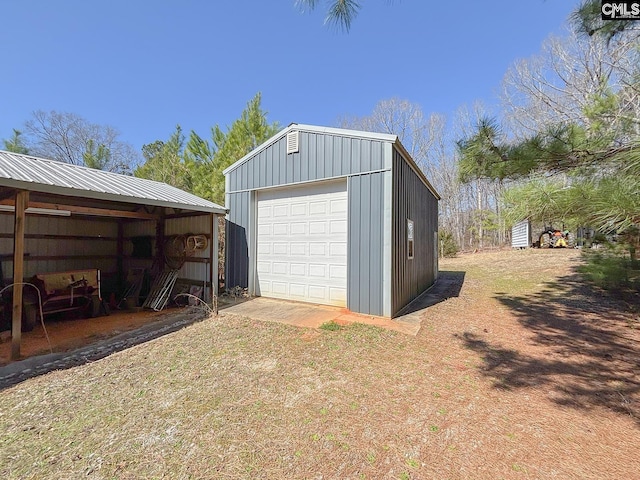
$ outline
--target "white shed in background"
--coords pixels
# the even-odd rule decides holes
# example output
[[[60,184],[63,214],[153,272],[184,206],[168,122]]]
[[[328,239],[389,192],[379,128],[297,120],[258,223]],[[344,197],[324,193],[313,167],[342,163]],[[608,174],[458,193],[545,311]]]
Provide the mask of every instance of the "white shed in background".
[[[531,224],[529,220],[524,220],[512,226],[512,248],[527,248],[531,247],[532,243],[531,230]]]

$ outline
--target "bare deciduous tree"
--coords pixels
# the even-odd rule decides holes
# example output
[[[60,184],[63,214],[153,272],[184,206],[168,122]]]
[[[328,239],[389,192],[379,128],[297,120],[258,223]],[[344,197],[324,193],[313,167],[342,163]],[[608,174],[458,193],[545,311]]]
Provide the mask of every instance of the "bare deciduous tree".
[[[120,133],[112,127],[92,123],[77,114],[53,111],[49,112],[35,111],[31,119],[25,123],[25,133],[28,138],[28,146],[31,154],[68,163],[122,173],[129,173],[138,162],[139,156],[131,145],[118,139]]]
[[[409,153],[441,196],[439,204],[439,228],[451,233],[457,245],[462,248],[473,248],[498,244],[505,239],[504,226],[498,204],[498,196],[502,187],[487,181],[475,181],[469,184],[463,184],[459,178],[456,153],[454,148],[455,140],[466,132],[471,132],[477,119],[482,117],[486,109],[480,104],[474,105],[473,110],[463,109],[459,111],[453,128],[447,125],[447,120],[443,115],[435,114],[426,117],[420,106],[407,100],[394,98],[378,102],[371,115],[354,118],[342,118],[339,126],[397,135]]]
[[[625,128],[639,129],[640,95],[637,81],[640,61],[637,36],[621,34],[609,42],[602,39],[585,39],[574,32],[565,37],[552,37],[546,41],[540,54],[516,63],[507,71],[503,83],[502,100],[505,122],[517,139],[543,130],[547,127],[560,124],[577,124],[593,129],[593,121],[601,121],[606,107],[607,129],[620,129],[622,122]]]
[[[427,118],[419,105],[406,100],[394,97],[390,99],[379,101],[375,106],[371,114],[363,117],[344,117],[339,121],[340,127],[397,135],[402,143],[418,166],[424,171],[428,170],[429,157],[435,140],[443,135],[445,121],[443,117],[435,114]]]

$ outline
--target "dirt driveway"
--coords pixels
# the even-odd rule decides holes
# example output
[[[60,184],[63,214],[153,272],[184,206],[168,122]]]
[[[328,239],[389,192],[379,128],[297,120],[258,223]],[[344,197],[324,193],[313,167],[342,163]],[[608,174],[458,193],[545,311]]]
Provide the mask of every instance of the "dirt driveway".
[[[640,421],[640,305],[615,300],[586,286],[575,269],[582,260],[577,250],[527,250],[462,256],[444,262],[447,268],[467,272],[461,295],[456,301],[432,310],[427,316],[430,327],[449,333],[464,350],[475,352],[481,360],[479,371],[499,389],[514,391],[531,388],[544,390],[552,405],[588,410],[600,408]],[[448,307],[455,308],[457,321],[437,321],[448,318]]]

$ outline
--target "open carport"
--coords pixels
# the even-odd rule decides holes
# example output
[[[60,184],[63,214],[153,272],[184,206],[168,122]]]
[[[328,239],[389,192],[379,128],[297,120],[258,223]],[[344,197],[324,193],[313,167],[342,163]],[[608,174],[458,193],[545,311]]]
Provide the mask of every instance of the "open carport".
[[[62,286],[67,287],[61,301],[69,300],[71,307],[80,294],[74,288],[89,285],[93,294],[102,300],[121,295],[134,275],[146,275],[153,294],[153,280],[171,272],[171,280],[163,285],[171,290],[174,286],[188,292],[195,292],[207,302],[218,290],[218,217],[226,213],[225,208],[167,184],[0,150],[0,280],[3,287],[13,284],[13,295],[3,297],[2,314],[11,324],[12,359],[20,358],[21,330],[23,319],[23,291],[34,287],[24,287],[23,282],[50,282],[52,292]],[[137,291],[132,304],[141,305],[144,300]],[[160,303],[150,306],[154,309],[164,306]],[[38,285],[42,295],[46,289]]]

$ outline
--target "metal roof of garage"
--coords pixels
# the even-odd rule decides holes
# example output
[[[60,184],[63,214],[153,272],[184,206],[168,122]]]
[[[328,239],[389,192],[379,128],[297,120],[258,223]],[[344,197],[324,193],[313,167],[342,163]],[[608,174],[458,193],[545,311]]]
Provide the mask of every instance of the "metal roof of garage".
[[[227,209],[219,205],[164,183],[85,167],[27,155],[14,153],[0,150],[0,187],[7,187],[44,193],[134,204],[139,204],[185,210],[225,214]]]

